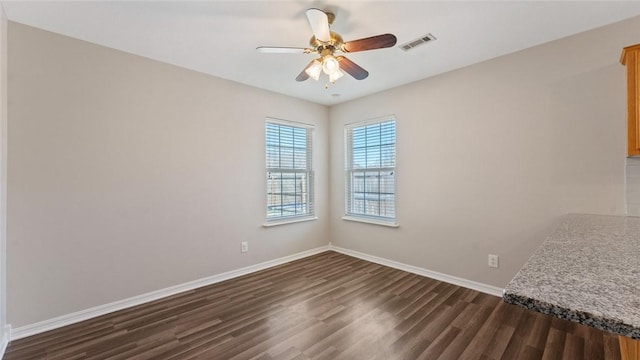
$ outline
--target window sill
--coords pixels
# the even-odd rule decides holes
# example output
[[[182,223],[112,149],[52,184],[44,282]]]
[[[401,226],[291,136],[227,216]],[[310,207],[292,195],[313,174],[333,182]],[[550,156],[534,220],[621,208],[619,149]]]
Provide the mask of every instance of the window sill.
[[[376,219],[364,218],[349,216],[343,216],[342,219],[348,221],[360,222],[365,223],[382,226],[397,228],[399,227],[399,224],[393,222],[381,220]]]
[[[270,222],[266,222],[261,226],[266,227],[270,227],[288,224],[295,223],[310,221],[317,220],[318,218],[314,216],[312,217],[294,218],[290,219],[276,220]]]

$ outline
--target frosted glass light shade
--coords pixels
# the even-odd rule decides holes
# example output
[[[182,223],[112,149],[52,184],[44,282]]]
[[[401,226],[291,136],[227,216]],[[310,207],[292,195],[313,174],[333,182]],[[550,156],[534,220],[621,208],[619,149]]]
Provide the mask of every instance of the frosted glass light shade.
[[[330,74],[329,75],[329,80],[332,84],[333,83],[344,75],[343,72],[338,69],[337,69]]]
[[[305,71],[309,76],[310,77],[317,81],[321,72],[323,69],[323,67],[320,61],[316,60],[314,60],[311,66],[308,67]]]
[[[337,59],[334,56],[330,55],[326,55],[323,59],[323,64],[322,68],[324,73],[328,75],[330,75],[336,71],[339,71],[339,63]]]

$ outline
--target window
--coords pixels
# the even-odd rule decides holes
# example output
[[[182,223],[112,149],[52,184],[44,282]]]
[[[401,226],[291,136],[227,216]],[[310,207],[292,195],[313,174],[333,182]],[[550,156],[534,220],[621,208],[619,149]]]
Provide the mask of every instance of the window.
[[[282,221],[314,216],[313,202],[314,198],[313,185],[312,150],[313,126],[286,122],[269,118],[266,123],[266,169],[267,203],[266,216],[267,222]]]
[[[385,118],[385,119],[345,126],[345,163],[346,167],[345,192],[345,220],[357,220],[395,226],[396,212],[395,180],[396,154],[396,124],[394,118]]]

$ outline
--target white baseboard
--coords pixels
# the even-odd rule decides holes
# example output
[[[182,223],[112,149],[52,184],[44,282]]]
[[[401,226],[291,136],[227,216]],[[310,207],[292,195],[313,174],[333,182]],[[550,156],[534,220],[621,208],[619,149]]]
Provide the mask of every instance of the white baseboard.
[[[28,325],[12,329],[9,324],[2,335],[0,346],[0,360],[9,340],[14,340],[30,336],[124,309],[142,304],[187,291],[245,275],[313,255],[330,250],[365,260],[423,276],[453,284],[492,295],[502,296],[502,289],[497,287],[445,274],[355,251],[339,247],[331,244],[277,259],[272,260],[216,275],[200,279],[110,303]]]
[[[91,308],[24,326],[18,327],[10,331],[10,338],[8,335],[5,341],[9,339],[14,340],[26,337],[65,326],[127,308],[135,306],[194,289],[224,281],[286,263],[330,250],[328,245],[295,254],[257,264],[185,283],[110,303]]]
[[[503,289],[498,287],[481,283],[466,279],[453,276],[422,268],[367,254],[335,246],[330,244],[328,249],[341,253],[375,263],[412,273],[456,285],[492,295],[502,297]]]
[[[4,354],[8,345],[11,334],[11,327],[10,325],[6,325],[4,331],[3,329],[2,334],[0,340],[0,359],[4,358]]]

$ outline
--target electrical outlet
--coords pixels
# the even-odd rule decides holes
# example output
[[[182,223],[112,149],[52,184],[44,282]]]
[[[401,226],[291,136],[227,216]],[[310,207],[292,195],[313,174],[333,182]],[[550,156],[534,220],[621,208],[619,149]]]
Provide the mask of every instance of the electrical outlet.
[[[499,260],[498,255],[489,254],[488,257],[488,266],[494,268],[498,268],[499,266]]]
[[[248,252],[248,241],[245,241],[241,242],[241,253],[244,253]]]

